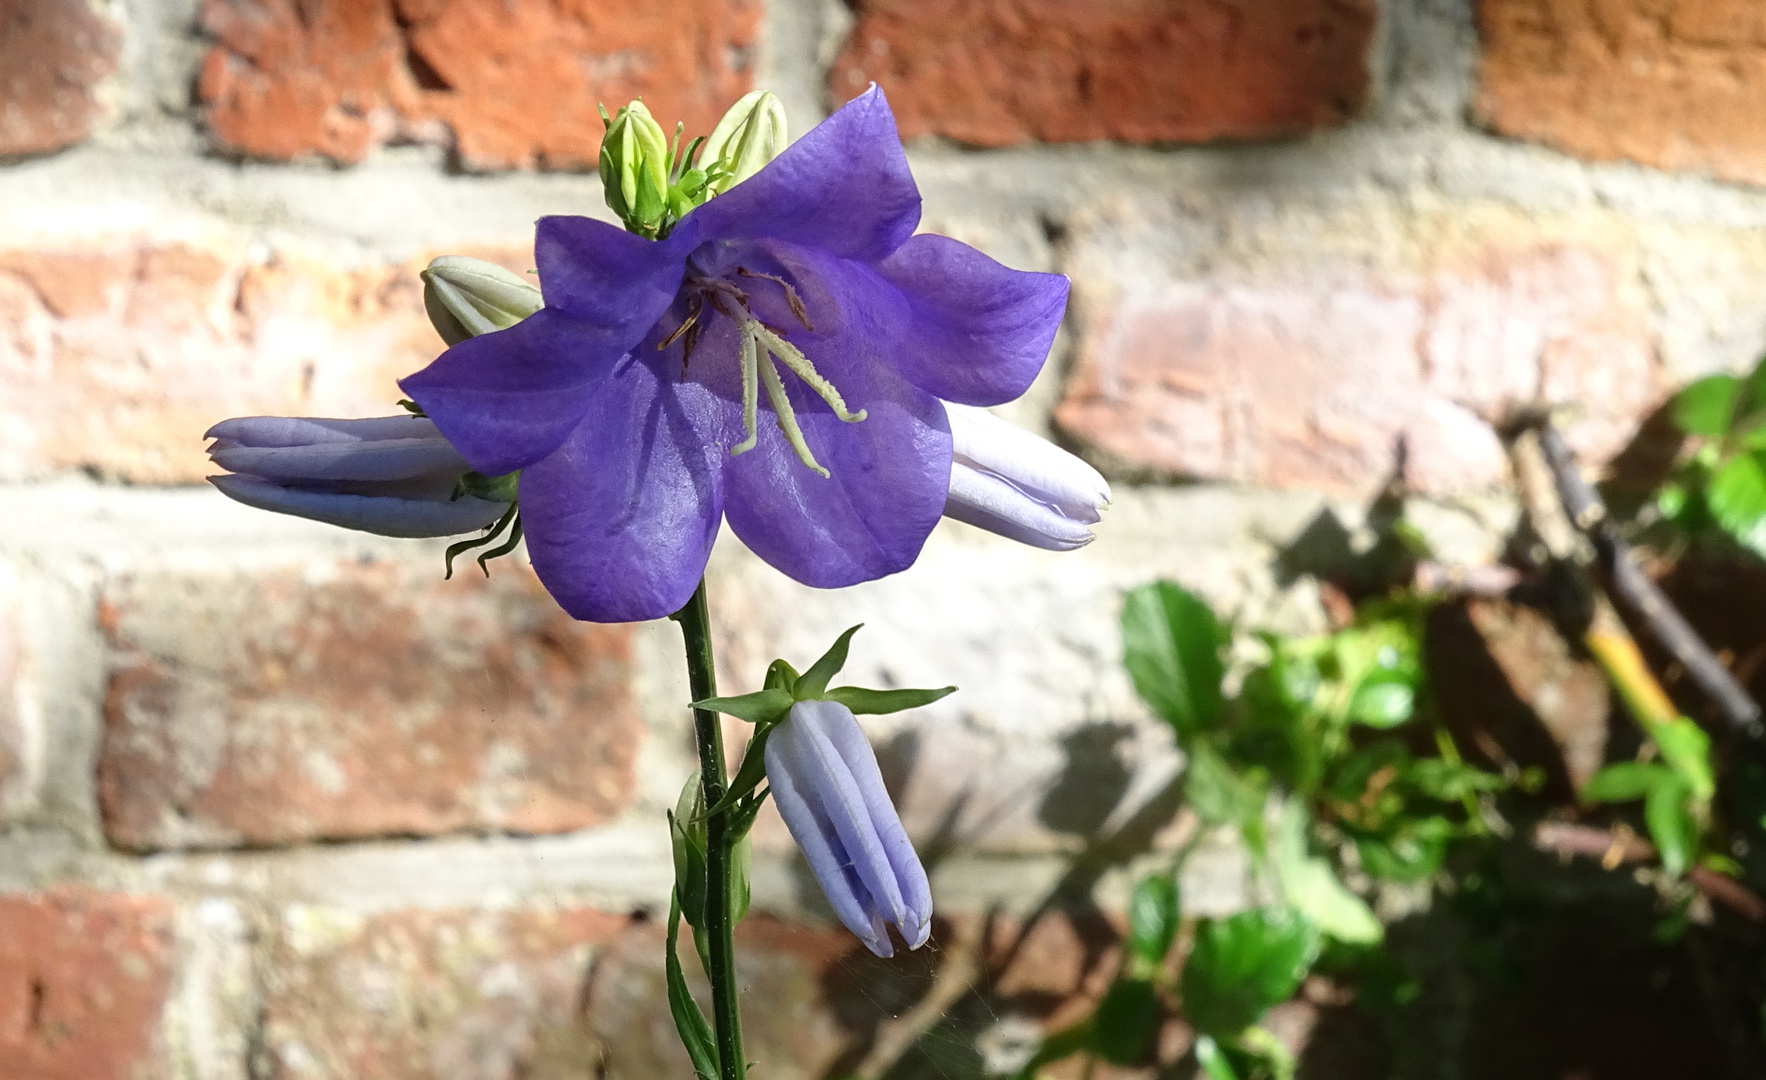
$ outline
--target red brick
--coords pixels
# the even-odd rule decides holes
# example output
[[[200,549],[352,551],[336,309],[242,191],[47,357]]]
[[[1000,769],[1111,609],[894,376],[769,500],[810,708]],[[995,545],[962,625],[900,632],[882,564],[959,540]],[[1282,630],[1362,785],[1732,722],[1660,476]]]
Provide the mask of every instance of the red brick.
[[[100,805],[109,839],[126,848],[279,844],[313,839],[494,830],[553,834],[605,822],[630,803],[641,723],[631,692],[630,628],[576,623],[561,613],[528,572],[505,560],[488,583],[469,572],[444,583],[439,565],[411,569],[354,563],[257,575],[158,575],[119,580],[105,592],[103,622],[114,649],[98,775]]]
[[[1549,0],[1480,0],[1478,18],[1483,44],[1476,109],[1484,122],[1502,133],[1545,143],[1576,155],[1597,160],[1629,160],[1668,169],[1705,172],[1723,179],[1766,184],[1766,104],[1757,89],[1766,79],[1766,7],[1753,0],[1590,0],[1581,4]]]
[[[641,96],[666,127],[684,119],[690,131],[707,132],[728,105],[750,87],[753,50],[759,41],[759,0],[677,0],[637,5],[595,0],[206,0],[202,23],[219,40],[204,61],[199,87],[212,137],[223,148],[253,157],[288,159],[316,155],[340,162],[359,162],[372,148],[390,141],[445,142],[469,169],[594,167],[602,129],[596,105],[615,107]]]
[[[1370,269],[1295,256],[1280,271],[1147,283],[1128,288],[1078,286],[1083,333],[1078,366],[1055,417],[1064,430],[1133,469],[1191,478],[1366,495],[1390,477],[1401,442],[1408,452],[1406,478],[1415,490],[1439,493],[1493,486],[1504,478],[1505,457],[1492,426],[1517,408],[1541,402],[1576,405],[1566,433],[1585,460],[1604,460],[1619,452],[1666,390],[1640,289],[1623,257],[1542,239],[1455,251],[1421,268]]]
[[[120,236],[111,240],[0,249],[0,383],[0,480],[19,480],[67,469],[83,469],[108,477],[148,483],[192,482],[210,472],[200,434],[219,419],[250,414],[359,416],[390,413],[400,396],[395,380],[427,364],[444,347],[423,314],[418,273],[425,260],[345,271],[296,251],[256,255],[242,237],[214,237],[173,244]],[[525,269],[532,264],[526,253],[477,252]]]
[[[1372,0],[922,0],[859,0],[855,28],[831,70],[830,87],[837,100],[851,98],[875,80],[888,94],[904,137],[934,134],[981,146],[1005,146],[1031,141],[1119,140],[1137,143],[1287,136],[1341,123],[1357,111],[1368,93],[1367,54],[1376,16]]]
[[[692,1075],[670,1018],[662,969],[662,927],[588,909],[491,911],[396,911],[363,917],[326,909],[299,908],[288,911],[271,950],[264,1009],[264,1045],[272,1077],[308,1080],[499,1080],[514,1076],[545,1080]],[[756,916],[738,929],[738,958],[743,979],[748,1056],[780,1080],[821,1077],[850,1039],[826,1004],[823,981],[833,962],[857,942],[841,930],[792,927]],[[684,942],[687,968],[699,983],[690,945]]]
[[[159,1025],[174,971],[173,911],[164,899],[72,890],[0,897],[0,1075],[27,1080],[138,1080],[167,1074]]]
[[[90,0],[0,0],[0,156],[42,153],[61,149],[84,139],[104,112],[95,94],[98,84],[115,70],[121,42],[119,28],[98,14]]]

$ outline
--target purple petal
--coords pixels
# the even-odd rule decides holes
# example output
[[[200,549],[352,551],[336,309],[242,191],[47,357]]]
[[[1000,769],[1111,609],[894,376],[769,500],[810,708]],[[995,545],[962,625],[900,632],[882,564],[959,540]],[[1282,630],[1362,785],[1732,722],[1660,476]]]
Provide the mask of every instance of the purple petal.
[[[229,475],[209,477],[210,482],[225,495],[248,506],[385,536],[408,538],[426,538],[458,535],[490,527],[507,509],[507,505],[466,496],[459,499],[411,499],[391,496],[312,491],[282,486],[255,476]]]
[[[211,461],[230,472],[243,473],[271,479],[298,481],[389,481],[433,474],[450,474],[456,478],[469,470],[466,460],[437,434],[427,438],[391,439],[369,442],[277,447],[221,446],[210,450]]]
[[[803,732],[787,723],[773,731],[765,747],[766,772],[775,805],[841,922],[881,958],[893,955],[893,947],[885,928],[879,925],[878,913],[868,891],[857,875],[832,822],[815,797],[817,788],[809,772],[799,740]]]
[[[729,407],[696,384],[670,381],[647,364],[628,358],[593,396],[579,426],[557,450],[523,471],[518,492],[530,556],[538,576],[565,610],[578,619],[599,622],[637,621],[667,616],[686,603],[703,572],[718,526],[722,499],[721,460],[728,438],[724,414]]]
[[[810,801],[817,804],[832,823],[845,853],[884,920],[900,925],[908,919],[900,885],[872,813],[872,809],[845,759],[824,728],[829,710],[813,706],[832,705],[835,711],[843,708],[836,703],[800,702],[793,706],[784,726],[795,729],[786,753],[795,755],[796,774]],[[895,816],[891,806],[887,817]],[[794,763],[786,757],[787,768]]]
[[[804,584],[822,588],[842,587],[896,573],[912,564],[945,507],[951,463],[951,442],[940,402],[895,376],[870,355],[876,342],[806,336],[798,344],[844,396],[850,409],[866,409],[866,420],[846,424],[781,364],[782,378],[809,448],[831,475],[826,479],[805,466],[773,424],[770,410],[763,403],[758,447],[725,464],[726,514],[735,534],[764,561]]]
[[[1054,551],[1074,550],[1089,544],[1094,537],[1086,525],[1031,497],[996,475],[976,469],[958,461],[953,464],[945,516],[1033,547]]]
[[[905,296],[911,316],[901,328],[901,343],[894,359],[896,369],[918,387],[946,400],[973,405],[993,405],[1017,398],[1027,390],[1045,362],[1065,309],[1070,284],[1064,276],[1011,270],[973,248],[947,236],[914,236],[876,269]]]
[[[906,160],[892,113],[881,90],[875,87],[840,108],[757,173],[689,214],[675,233],[705,240],[768,238],[811,246],[837,256],[874,262],[883,259],[909,239],[919,222],[921,201]]]
[[[820,731],[840,757],[852,779],[889,862],[893,880],[903,900],[903,908],[894,915],[894,920],[912,949],[921,946],[929,933],[933,902],[926,873],[900,821],[896,808],[885,786],[872,748],[849,708],[837,702],[818,700],[796,703],[791,712],[793,722],[800,716],[815,720]]]
[[[269,447],[285,447],[372,442],[387,439],[441,438],[432,422],[426,418],[408,415],[358,419],[343,419],[271,416],[237,417],[217,423],[204,434],[204,439],[215,439],[228,446]]]
[[[633,343],[547,308],[504,331],[467,339],[452,347],[423,370],[400,381],[400,387],[418,403],[474,469],[487,475],[500,475],[522,468],[556,450],[581,420],[602,380]]]
[[[681,283],[685,258],[696,242],[689,237],[658,243],[602,221],[578,216],[548,216],[537,221],[534,252],[542,291],[547,307],[604,331],[612,339],[622,339],[621,353],[636,343],[672,303]]]

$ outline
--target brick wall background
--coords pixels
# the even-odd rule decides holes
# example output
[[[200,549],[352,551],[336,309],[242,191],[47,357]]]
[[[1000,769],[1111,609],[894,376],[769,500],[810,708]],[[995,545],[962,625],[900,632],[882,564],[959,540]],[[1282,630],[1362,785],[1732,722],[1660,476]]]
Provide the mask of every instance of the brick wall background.
[[[1168,822],[1177,757],[1116,670],[1119,591],[1160,574],[1180,579],[1252,623],[1295,629],[1321,624],[1313,579],[1277,573],[1275,555],[1326,513],[1350,526],[1405,453],[1414,515],[1448,558],[1485,562],[1511,517],[1493,421],[1527,403],[1570,405],[1572,441],[1592,460],[1615,455],[1678,382],[1753,360],[1766,330],[1766,7],[1748,0],[910,0],[235,0],[0,0],[0,1076],[32,1078],[541,1078],[684,1075],[663,1002],[657,917],[671,878],[662,814],[692,766],[674,627],[572,625],[514,561],[443,583],[440,545],[383,541],[251,512],[203,487],[202,429],[230,414],[384,414],[397,378],[436,354],[413,271],[442,251],[526,261],[530,222],[544,212],[600,213],[594,105],[642,95],[658,116],[702,129],[747,86],[777,89],[798,132],[874,79],[890,94],[926,198],[926,222],[1015,266],[1071,274],[1074,303],[1047,375],[1009,415],[1078,449],[1109,471],[1119,497],[1090,549],[1052,557],[946,523],[912,573],[837,594],[804,591],[726,543],[710,578],[727,690],[750,690],[771,656],[808,658],[858,620],[853,679],[963,687],[955,698],[870,727],[912,832],[937,844],[938,947],[894,966],[874,964],[829,923],[776,818],[759,826],[756,915],[744,927],[754,1057],[773,1077],[876,1076],[893,1025],[954,961],[1039,901],[1101,830]],[[1000,981],[1003,1006],[951,1052],[973,1062],[1017,1023],[1049,1020],[1098,985],[1108,928],[1077,915],[1043,923]],[[1185,895],[1193,910],[1234,903],[1237,865],[1226,850],[1196,862]],[[1125,870],[1087,879],[1103,912],[1119,904]]]

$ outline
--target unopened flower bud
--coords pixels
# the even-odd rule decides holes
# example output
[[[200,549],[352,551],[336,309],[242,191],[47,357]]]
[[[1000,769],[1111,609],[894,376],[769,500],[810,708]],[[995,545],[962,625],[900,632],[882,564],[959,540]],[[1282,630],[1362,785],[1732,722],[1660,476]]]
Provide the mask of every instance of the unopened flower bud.
[[[606,127],[599,158],[599,170],[609,207],[635,231],[652,236],[662,225],[666,212],[672,162],[668,140],[663,130],[640,100],[621,108],[616,116],[610,119],[602,112]]]
[[[425,308],[438,334],[451,346],[471,337],[508,328],[540,309],[544,305],[540,290],[507,269],[483,260],[461,256],[443,256],[433,260],[422,273]]]
[[[945,516],[1044,550],[1072,550],[1090,543],[1093,537],[1089,526],[1100,521],[1102,508],[1110,502],[1110,487],[1101,475],[1078,457],[980,408],[948,402],[944,403],[953,442],[953,460]]]
[[[707,895],[706,872],[708,841],[702,783],[696,772],[689,778],[680,795],[670,821],[677,894],[686,922],[697,931],[703,930]],[[750,869],[752,844],[745,834],[735,845],[730,858],[732,921],[740,921],[747,913],[751,900]]]
[[[753,175],[784,150],[789,140],[783,104],[774,93],[764,90],[755,90],[745,95],[726,112],[704,144],[699,161],[708,174],[707,191],[713,195],[720,194]]]

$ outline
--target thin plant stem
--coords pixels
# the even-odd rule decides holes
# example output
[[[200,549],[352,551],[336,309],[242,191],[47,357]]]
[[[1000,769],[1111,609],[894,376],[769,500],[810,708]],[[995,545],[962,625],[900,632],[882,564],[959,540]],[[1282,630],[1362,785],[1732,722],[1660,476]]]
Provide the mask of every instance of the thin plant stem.
[[[712,990],[713,1017],[720,1067],[720,1080],[743,1080],[746,1068],[740,1027],[738,983],[735,970],[733,932],[731,814],[726,810],[709,816],[706,822],[707,838],[705,934],[708,940],[708,975]],[[716,683],[705,586],[703,578],[688,603],[671,617],[682,627],[692,700],[697,701],[716,696]],[[705,806],[714,807],[722,799],[727,786],[727,769],[718,713],[696,708],[693,713]]]

